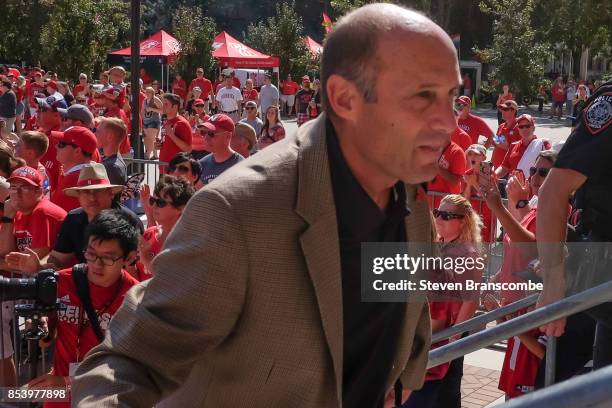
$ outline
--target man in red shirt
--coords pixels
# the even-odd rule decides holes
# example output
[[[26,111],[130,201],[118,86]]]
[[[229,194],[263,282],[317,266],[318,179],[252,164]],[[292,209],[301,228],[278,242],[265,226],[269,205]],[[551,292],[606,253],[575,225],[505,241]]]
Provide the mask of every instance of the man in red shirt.
[[[236,72],[232,70],[230,73],[230,77],[232,78],[232,86],[237,87],[235,88],[241,89],[241,84],[240,80],[236,77],[235,73]]]
[[[43,180],[38,170],[26,166],[14,170],[8,180],[10,184],[10,200],[6,201],[0,234],[0,258],[4,259],[4,257],[11,252],[28,252],[33,251],[41,259],[45,258],[53,248],[62,223],[66,216],[66,211],[44,198],[42,186]],[[3,259],[0,263],[5,268],[21,270],[18,263],[13,263],[9,256],[5,264]]]
[[[192,149],[192,130],[188,121],[182,116],[177,113],[180,107],[180,97],[175,94],[168,93],[163,95],[163,113],[168,117],[161,130],[161,140],[156,143],[156,149],[160,149],[159,159],[163,162],[169,162],[174,156],[180,152],[190,153]],[[161,173],[165,172],[165,166],[160,168]]]
[[[41,98],[36,98],[38,109],[38,113],[36,117],[38,130],[46,134],[49,139],[49,143],[47,151],[40,160],[47,172],[49,178],[51,192],[57,188],[60,171],[60,164],[57,158],[57,149],[56,151],[57,140],[53,136],[54,131],[60,130],[61,122],[61,115],[59,109],[66,109],[66,104],[64,99],[57,101],[52,97],[43,99]]]
[[[557,114],[557,117],[560,121],[563,111],[563,106],[566,100],[566,95],[565,88],[562,77],[560,75],[554,83],[551,88],[552,102],[550,119],[553,119],[554,115]]]
[[[139,235],[139,231],[133,220],[118,210],[104,210],[91,221],[85,233],[86,248],[84,254],[86,264],[79,264],[84,268],[88,285],[90,302],[98,318],[98,325],[103,336],[108,328],[111,319],[121,305],[127,291],[139,282],[124,269],[136,260]],[[58,271],[57,299],[66,307],[58,311],[56,315],[50,316],[49,324],[50,334],[48,338],[56,340],[53,367],[50,373],[41,376],[31,381],[28,386],[34,388],[42,388],[46,387],[63,388],[68,386],[76,368],[89,350],[101,343],[83,307],[83,302],[77,291],[72,268]],[[45,404],[45,407],[70,407],[70,402],[65,403]]]
[[[516,102],[512,100],[507,100],[498,107],[502,113],[502,116],[505,122],[500,125],[495,136],[493,138],[494,148],[491,161],[495,168],[499,167],[502,163],[505,156],[511,144],[519,140],[520,138],[516,124],[516,113],[518,109],[518,106]]]
[[[182,78],[181,75],[177,73],[171,85],[172,92],[178,95],[182,100],[182,104],[183,106],[187,99],[187,87],[185,82]]]
[[[487,149],[491,145],[494,134],[492,130],[483,119],[471,113],[471,101],[469,97],[465,96],[460,96],[456,102],[456,109],[459,113],[458,120],[458,126],[470,136],[471,140],[471,144],[475,144],[479,143],[479,137],[483,135],[486,139],[484,144]]]
[[[140,78],[142,81],[144,86],[147,86],[152,83],[152,80],[148,73],[147,74],[146,69],[141,67],[140,70]]]
[[[129,135],[131,126],[129,118],[119,103],[121,95],[121,91],[114,87],[105,90],[102,94],[103,98],[104,96],[106,109],[103,116],[108,118],[115,117],[120,118],[125,123]],[[121,154],[129,154],[131,147],[130,138],[126,137],[122,142],[119,150]]]
[[[287,115],[290,116],[293,114],[293,110],[295,103],[295,95],[300,88],[300,85],[293,81],[291,76],[289,73],[286,80],[281,84],[281,95],[280,99],[281,103],[281,111],[285,113],[285,107],[287,107]]]
[[[196,78],[193,79],[190,84],[187,95],[187,100],[191,99],[193,88],[197,86],[201,89],[202,93],[201,92],[200,98],[204,100],[206,105],[205,109],[208,114],[209,110],[209,101],[211,96],[213,101],[215,100],[215,93],[213,89],[211,81],[204,77],[204,72],[203,68],[197,68],[196,73]]]
[[[63,172],[59,177],[57,188],[51,193],[51,201],[68,211],[80,207],[80,204],[77,198],[68,196],[64,193],[64,189],[77,186],[79,176],[81,168],[92,161],[93,154],[97,152],[97,140],[94,134],[88,128],[77,126],[69,128],[64,132],[53,132],[53,136],[57,141],[57,160],[62,164]]]
[[[459,127],[457,127],[450,137],[452,142],[453,142],[463,149],[463,151],[466,151],[472,143],[471,144],[471,139],[469,135],[463,130]]]
[[[73,91],[73,95],[76,97],[80,96],[84,96],[86,95],[88,90],[87,75],[83,73],[82,72],[79,76],[79,83],[74,86]]]
[[[455,143],[451,141],[444,150],[438,162],[438,173],[433,180],[428,183],[428,191],[438,192],[450,194],[461,194],[461,182],[466,169],[466,156],[464,150]],[[438,208],[441,198],[440,196],[434,196],[432,202],[431,208]]]
[[[546,140],[540,139],[534,134],[535,126],[535,122],[533,116],[526,114],[522,114],[517,120],[517,127],[521,138],[518,142],[514,142],[506,155],[500,167],[496,168],[495,172],[498,178],[502,178],[517,169],[524,173],[525,178],[529,178],[529,169],[534,166],[540,152],[551,148],[550,142]],[[529,152],[526,154],[528,148]]]

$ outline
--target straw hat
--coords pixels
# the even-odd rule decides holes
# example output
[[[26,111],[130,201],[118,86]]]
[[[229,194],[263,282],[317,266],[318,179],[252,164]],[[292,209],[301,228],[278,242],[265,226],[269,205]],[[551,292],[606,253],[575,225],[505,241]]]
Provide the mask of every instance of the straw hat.
[[[106,170],[103,164],[93,162],[83,166],[80,171],[78,182],[76,187],[73,187],[64,189],[64,193],[68,196],[77,197],[79,191],[91,190],[112,189],[112,193],[116,194],[124,190],[124,185],[114,185],[110,183]]]

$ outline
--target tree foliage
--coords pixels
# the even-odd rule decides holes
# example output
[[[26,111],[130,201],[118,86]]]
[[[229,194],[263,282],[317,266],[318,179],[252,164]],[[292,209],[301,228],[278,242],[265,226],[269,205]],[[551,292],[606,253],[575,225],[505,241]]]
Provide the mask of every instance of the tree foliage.
[[[317,60],[310,58],[310,54],[304,42],[304,31],[301,17],[295,12],[295,1],[289,3],[284,2],[276,5],[276,12],[274,16],[268,18],[265,22],[261,21],[256,24],[249,24],[244,40],[246,44],[257,50],[280,58],[280,74],[283,79],[289,73],[301,75],[307,72]]]
[[[200,8],[187,6],[180,6],[175,13],[173,21],[173,34],[180,44],[181,49],[172,65],[176,72],[180,73],[185,78],[192,78],[197,68],[202,67],[210,79],[213,73],[215,61],[211,54],[212,46],[214,38],[217,33],[216,23],[212,18],[204,16]]]
[[[485,62],[492,64],[493,68],[490,78],[501,84],[509,84],[512,90],[524,96],[533,95],[536,90],[536,86],[544,73],[544,63],[547,57],[546,44],[537,43],[531,21],[534,8],[534,0],[487,0],[480,3],[481,10],[494,16],[493,39],[491,46],[485,49],[474,49],[475,53]]]
[[[77,78],[80,72],[91,73],[100,69],[104,63],[108,54],[121,36],[126,36],[129,29],[128,4],[120,0],[58,0],[54,2],[48,22],[42,27],[40,41],[42,49],[41,56],[43,65],[51,67],[60,72],[66,78]]]

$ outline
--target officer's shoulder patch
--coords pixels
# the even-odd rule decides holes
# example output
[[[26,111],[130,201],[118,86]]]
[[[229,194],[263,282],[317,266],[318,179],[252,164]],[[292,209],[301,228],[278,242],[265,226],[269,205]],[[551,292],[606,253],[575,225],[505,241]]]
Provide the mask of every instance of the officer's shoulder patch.
[[[583,113],[583,118],[586,126],[589,132],[594,135],[599,133],[606,129],[612,122],[612,92],[606,92],[596,97],[585,109]]]

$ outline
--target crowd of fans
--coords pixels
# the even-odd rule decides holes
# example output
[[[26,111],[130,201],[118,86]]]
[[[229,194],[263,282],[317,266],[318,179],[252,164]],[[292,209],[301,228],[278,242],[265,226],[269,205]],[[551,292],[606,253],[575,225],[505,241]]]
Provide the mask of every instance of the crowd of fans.
[[[139,194],[147,225],[121,199],[129,174],[125,158],[130,156],[129,87],[124,83],[126,72],[122,67],[113,67],[92,84],[84,73],[73,88],[54,73],[35,68],[23,75],[13,68],[5,70],[1,80],[0,111],[0,195],[2,222],[0,229],[0,269],[31,275],[48,266],[61,271],[58,296],[68,307],[49,320],[50,335],[46,345],[55,340],[53,370],[30,383],[36,386],[67,386],[71,370],[98,341],[94,328],[86,330],[88,318],[71,277],[75,265],[86,265],[92,303],[104,331],[128,288],[153,276],[152,262],[192,196],[230,167],[285,137],[285,129],[281,117],[295,115],[299,126],[321,113],[319,80],[304,76],[298,85],[288,76],[277,90],[268,74],[258,91],[249,77],[243,86],[233,72],[224,71],[213,84],[199,67],[189,85],[177,74],[167,94],[141,69],[140,107],[145,159],[159,159],[161,176],[152,190],[146,183]],[[536,120],[526,113],[517,117],[518,105],[507,88],[497,101],[501,123],[496,132],[471,111],[471,98],[463,95],[456,100],[457,127],[439,161],[438,175],[428,184],[429,198],[442,248],[448,256],[478,257],[481,243],[503,241],[504,257],[501,269],[490,278],[497,282],[514,282],[520,279],[514,272],[525,270],[535,257],[512,244],[535,242],[538,190],[557,156],[548,141],[536,135]],[[525,333],[509,344],[499,386],[510,398],[532,390],[543,353],[536,333]],[[405,407],[446,406],[459,399],[463,360],[458,360],[429,370],[424,388],[412,394]],[[430,303],[433,333],[473,317],[479,302],[472,299]],[[4,386],[16,385],[10,337],[5,339],[2,358]],[[525,293],[502,292],[499,298],[486,294],[484,306],[490,309],[519,300]],[[489,147],[493,146],[489,189],[483,189],[481,169]],[[579,109],[586,93],[579,85],[574,109]],[[510,352],[528,356],[510,364]],[[10,319],[3,320],[3,333],[10,333]],[[503,234],[497,238],[497,222],[503,227]],[[474,270],[478,280],[484,271]],[[501,204],[507,196],[508,206]]]

